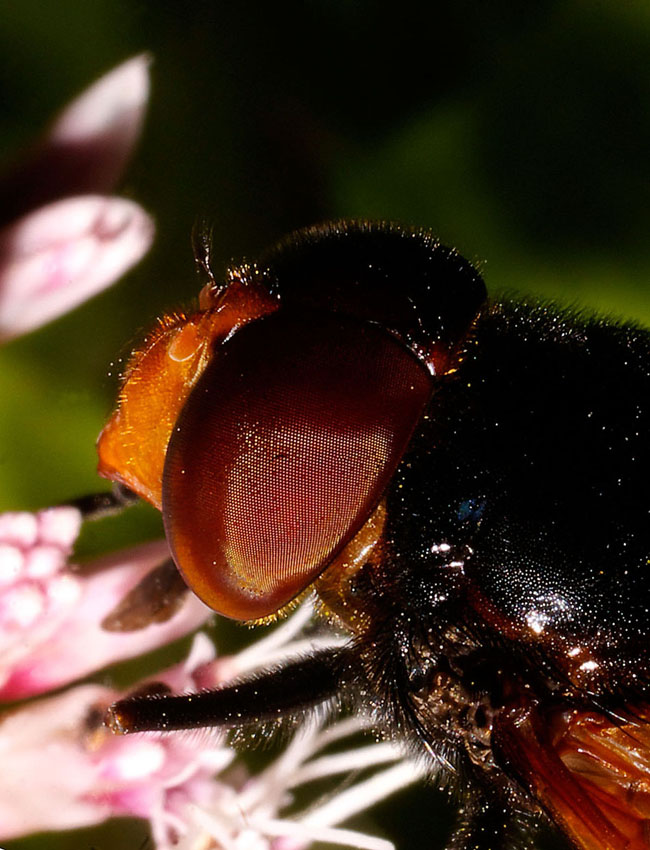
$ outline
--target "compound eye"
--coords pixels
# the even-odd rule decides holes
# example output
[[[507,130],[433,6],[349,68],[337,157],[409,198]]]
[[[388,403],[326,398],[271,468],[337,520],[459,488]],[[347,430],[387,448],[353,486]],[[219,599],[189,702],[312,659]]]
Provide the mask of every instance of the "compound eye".
[[[203,601],[221,614],[243,620],[260,619],[276,612],[311,584],[365,522],[386,488],[431,393],[431,379],[427,370],[402,344],[378,326],[356,319],[304,311],[280,312],[246,326],[221,345],[192,392],[176,424],[168,447],[163,480],[163,517],[174,557],[188,584]]]

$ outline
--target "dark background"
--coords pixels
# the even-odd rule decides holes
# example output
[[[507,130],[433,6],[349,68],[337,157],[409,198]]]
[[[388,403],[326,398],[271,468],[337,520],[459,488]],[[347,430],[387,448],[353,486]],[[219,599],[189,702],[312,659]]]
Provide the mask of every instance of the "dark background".
[[[209,219],[214,228],[213,263],[218,273],[231,259],[249,258],[290,229],[334,217],[388,218],[429,227],[471,259],[480,263],[490,291],[519,290],[650,323],[650,10],[645,0],[594,2],[404,2],[393,4],[331,0],[265,3],[195,0],[186,4],[161,0],[22,1],[0,3],[0,154],[7,162],[36,135],[55,111],[97,77],[137,51],[152,53],[153,96],[144,137],[121,189],[156,216],[158,238],[143,263],[114,288],[51,325],[9,345],[0,352],[0,509],[32,509],[98,489],[93,442],[112,406],[120,358],[159,313],[190,302],[198,289],[189,235],[197,219]],[[442,845],[448,827],[441,795],[416,790],[393,802],[378,815],[379,827],[403,849]],[[158,517],[139,508],[129,515],[85,531],[79,554],[158,534]],[[9,847],[136,847],[140,837],[107,831],[28,843],[10,842]]]

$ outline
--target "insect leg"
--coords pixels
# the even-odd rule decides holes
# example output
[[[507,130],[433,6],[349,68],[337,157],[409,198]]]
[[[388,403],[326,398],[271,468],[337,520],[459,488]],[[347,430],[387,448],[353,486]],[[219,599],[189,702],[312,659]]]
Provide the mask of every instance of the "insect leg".
[[[139,497],[124,485],[117,483],[113,485],[111,491],[86,495],[62,504],[77,508],[81,513],[84,520],[93,520],[119,513],[139,501]]]
[[[158,694],[145,696],[136,696],[118,701],[108,709],[106,723],[114,731],[121,734],[149,730],[163,731],[214,726],[230,728],[279,719],[312,707],[337,695],[341,688],[344,670],[348,667],[350,650],[329,650],[242,680],[215,690],[183,695]]]

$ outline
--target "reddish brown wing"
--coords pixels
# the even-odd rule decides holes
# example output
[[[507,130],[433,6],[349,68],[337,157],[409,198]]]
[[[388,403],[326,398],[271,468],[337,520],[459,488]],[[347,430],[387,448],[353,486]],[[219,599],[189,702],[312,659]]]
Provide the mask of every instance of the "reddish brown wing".
[[[626,709],[624,720],[616,720],[595,712],[572,710],[542,718],[534,708],[518,709],[500,716],[495,727],[495,745],[512,770],[529,789],[555,822],[580,850],[649,850],[650,840],[650,704]]]

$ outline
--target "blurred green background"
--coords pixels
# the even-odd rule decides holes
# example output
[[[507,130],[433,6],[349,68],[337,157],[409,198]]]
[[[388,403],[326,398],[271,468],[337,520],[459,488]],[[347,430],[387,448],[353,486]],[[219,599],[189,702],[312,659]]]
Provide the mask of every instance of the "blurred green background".
[[[63,319],[0,350],[0,509],[32,509],[98,489],[93,442],[112,406],[120,361],[139,334],[160,312],[190,302],[198,288],[190,244],[191,229],[199,217],[214,223],[213,263],[218,272],[232,259],[248,258],[291,229],[333,217],[387,218],[429,227],[481,266],[491,293],[519,289],[650,324],[650,6],[643,0],[596,2],[405,2],[393,4],[337,0],[273,3],[143,0],[104,0],[0,3],[0,154],[9,161],[71,97],[111,67],[143,49],[153,54],[153,94],[144,136],[121,191],[144,205],[157,219],[157,239],[147,259],[118,285]],[[449,825],[440,795],[417,790],[378,813],[379,827],[402,848],[442,845]],[[86,531],[81,543],[81,554],[158,534],[158,517],[144,508]],[[9,850],[26,847],[136,847],[144,832],[128,836],[121,828],[7,845]]]

